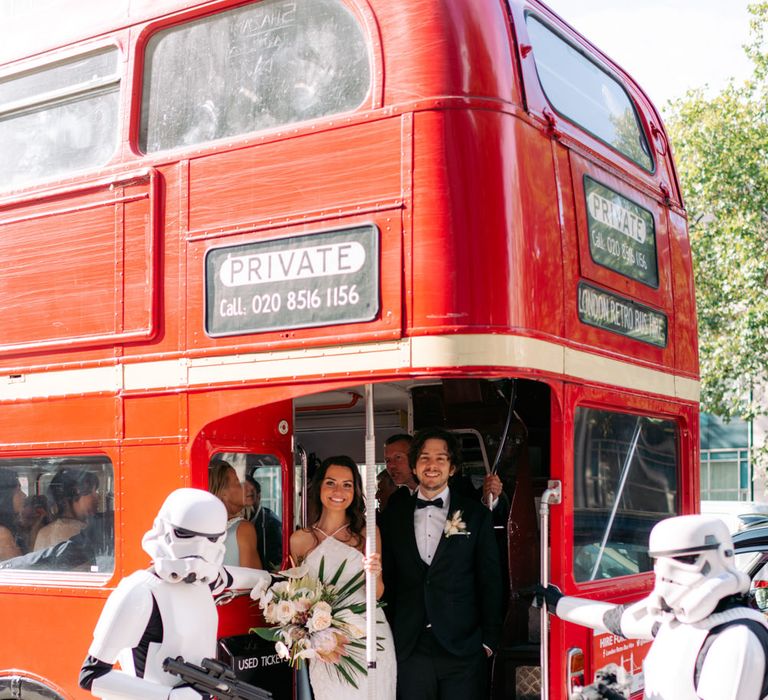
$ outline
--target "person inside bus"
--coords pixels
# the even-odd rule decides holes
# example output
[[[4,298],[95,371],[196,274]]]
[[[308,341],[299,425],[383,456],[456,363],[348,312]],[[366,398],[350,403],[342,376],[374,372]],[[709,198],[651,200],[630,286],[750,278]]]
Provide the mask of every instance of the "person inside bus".
[[[546,602],[548,611],[567,621],[628,639],[654,640],[643,662],[645,697],[660,700],[705,699],[759,700],[768,696],[768,622],[763,614],[747,605],[746,595],[750,587],[750,578],[736,566],[732,539],[725,523],[717,517],[704,515],[687,515],[663,519],[654,526],[649,536],[648,553],[654,560],[655,585],[650,595],[633,604],[622,605],[564,595],[553,585],[539,586],[536,596],[539,606]]]
[[[384,468],[377,476],[377,484],[376,499],[378,506],[378,512],[382,513],[386,507],[390,498],[398,489],[389,472]]]
[[[245,519],[242,514],[245,506],[245,497],[244,488],[239,479],[235,470],[229,462],[218,458],[212,460],[209,466],[208,483],[208,490],[224,503],[229,519],[227,523],[225,544],[226,552],[224,560],[225,565],[246,567],[259,569],[263,568],[258,548],[257,533],[253,523]]]
[[[403,433],[393,435],[386,439],[384,447],[385,467],[397,487],[406,487],[410,494],[414,493],[418,485],[409,465],[408,453],[413,439],[411,435]]]
[[[42,494],[33,495],[26,497],[20,516],[20,526],[21,538],[23,539],[25,551],[33,551],[36,538],[40,530],[53,520],[47,497]]]
[[[19,556],[22,552],[18,539],[19,535],[19,516],[23,507],[25,495],[21,488],[20,483],[15,473],[8,469],[0,468],[0,560],[4,560]]]
[[[57,471],[50,483],[48,493],[52,506],[53,520],[39,530],[34,543],[34,550],[38,551],[69,539],[81,532],[96,513],[99,505],[98,477],[90,471],[65,467]]]
[[[503,492],[502,480],[495,474],[486,474],[481,488],[476,488],[469,477],[463,474],[458,468],[451,478],[450,486],[470,497],[479,499],[493,511],[493,525],[505,525],[509,510],[509,500]],[[385,442],[384,452],[386,468],[395,484],[403,491],[402,497],[407,493],[411,495],[415,492],[418,486],[418,481],[410,466],[409,459],[409,451],[414,438],[409,434],[401,433],[389,437]]]
[[[252,475],[248,474],[245,479],[244,485],[245,495],[245,518],[253,523],[256,530],[258,553],[264,568],[271,571],[279,570],[282,562],[282,524],[280,520],[272,510],[261,504],[261,485]]]
[[[306,566],[310,575],[317,578],[322,568],[326,581],[340,571],[337,586],[342,587],[365,570],[376,574],[376,597],[380,598],[384,590],[381,575],[380,535],[376,526],[377,553],[365,557],[366,535],[365,506],[361,476],[357,464],[347,455],[327,457],[315,472],[308,494],[315,504],[309,511],[319,514],[310,527],[296,530],[290,538],[291,559],[295,564]],[[354,680],[357,688],[352,688],[330,664],[312,659],[309,664],[309,674],[315,700],[335,700],[368,697],[367,676],[357,675]],[[377,620],[376,697],[382,700],[394,700],[396,688],[396,661],[392,634],[381,607],[376,609]],[[350,594],[349,603],[364,604],[366,595],[363,587]],[[357,662],[364,664],[366,659],[358,657]]]
[[[401,497],[402,489],[391,498],[381,520],[383,540],[383,569],[388,616],[392,624],[398,661],[398,697],[402,700],[446,700],[487,697],[488,661],[499,641],[501,631],[502,591],[500,563],[489,510],[477,499],[449,486],[449,480],[461,467],[460,446],[455,434],[440,427],[417,432],[409,452],[409,464],[420,484],[412,497]]]

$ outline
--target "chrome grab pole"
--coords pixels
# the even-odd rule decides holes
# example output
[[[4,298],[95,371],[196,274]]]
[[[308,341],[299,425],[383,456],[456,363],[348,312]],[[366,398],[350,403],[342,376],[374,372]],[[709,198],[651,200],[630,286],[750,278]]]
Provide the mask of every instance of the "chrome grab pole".
[[[545,587],[549,585],[550,567],[549,542],[549,506],[561,503],[562,491],[561,482],[557,480],[549,480],[547,489],[542,494],[539,508],[540,522],[540,561],[541,585]],[[541,679],[541,700],[549,700],[549,635],[548,612],[545,600],[540,608],[540,657]]]
[[[373,387],[371,383],[364,386],[366,426],[365,449],[365,491],[366,513],[366,556],[376,553],[376,512],[375,505],[376,483],[375,436],[373,394]],[[365,581],[366,599],[366,648],[367,670],[367,696],[369,700],[376,700],[376,608],[377,604],[376,593],[376,576],[366,571]]]

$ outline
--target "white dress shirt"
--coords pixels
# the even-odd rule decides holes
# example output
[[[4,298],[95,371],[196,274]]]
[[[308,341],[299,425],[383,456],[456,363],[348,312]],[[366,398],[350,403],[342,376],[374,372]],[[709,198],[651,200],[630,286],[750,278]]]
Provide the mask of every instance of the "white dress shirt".
[[[422,508],[416,508],[414,512],[414,530],[419,554],[424,562],[430,565],[433,558],[443,532],[449,511],[450,490],[447,486],[443,491],[432,498],[426,498],[418,488],[415,496],[424,500],[444,499],[442,507],[431,506]]]

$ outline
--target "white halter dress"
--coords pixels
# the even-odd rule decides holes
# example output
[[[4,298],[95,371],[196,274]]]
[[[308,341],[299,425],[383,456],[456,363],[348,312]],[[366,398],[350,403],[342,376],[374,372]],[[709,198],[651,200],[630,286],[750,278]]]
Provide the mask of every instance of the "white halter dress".
[[[327,582],[345,559],[346,563],[337,585],[341,586],[357,573],[363,570],[361,552],[350,546],[336,539],[331,535],[322,540],[307,556],[304,563],[308,566],[310,574],[317,577],[319,573],[320,561],[324,561],[324,578]],[[368,696],[368,677],[361,674],[355,675],[356,689],[340,677],[333,665],[313,659],[309,665],[309,675],[315,700],[365,700]],[[379,647],[376,658],[375,680],[376,696],[377,700],[394,700],[396,684],[396,660],[391,630],[382,609],[378,608],[376,612],[377,620],[377,638]],[[365,602],[365,589],[363,585],[350,599],[354,602]],[[360,662],[366,667],[365,651],[361,650]]]

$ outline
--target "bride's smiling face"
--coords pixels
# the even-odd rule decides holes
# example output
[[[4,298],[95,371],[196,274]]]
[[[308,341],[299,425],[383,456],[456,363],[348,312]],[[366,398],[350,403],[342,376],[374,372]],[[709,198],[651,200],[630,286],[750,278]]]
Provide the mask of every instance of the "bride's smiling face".
[[[349,467],[331,464],[328,468],[321,485],[320,494],[321,503],[324,508],[337,511],[339,510],[344,511],[350,506],[354,498],[354,484],[353,475]]]

